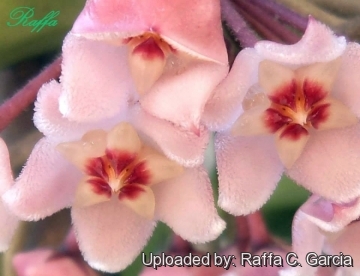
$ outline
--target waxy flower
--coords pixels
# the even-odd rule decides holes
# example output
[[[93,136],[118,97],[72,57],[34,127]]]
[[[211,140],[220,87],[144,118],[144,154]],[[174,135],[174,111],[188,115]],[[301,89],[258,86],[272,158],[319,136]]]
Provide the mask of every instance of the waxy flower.
[[[60,252],[55,250],[42,248],[27,252],[21,252],[15,255],[12,261],[17,276],[65,276],[63,275],[72,276],[99,276],[99,274],[90,268],[83,260],[77,245],[73,231],[71,231],[67,237],[65,242],[63,245],[64,249]]]
[[[360,271],[360,266],[357,261],[360,256],[360,250],[356,245],[360,239],[359,230],[360,223],[355,220],[359,218],[360,210],[360,203],[359,198],[353,201],[345,204],[339,204],[325,199],[313,194],[300,208],[295,215],[292,228],[292,251],[297,253],[299,262],[303,265],[285,270],[280,273],[281,276],[305,276],[318,275],[320,266],[311,266],[306,262],[314,262],[315,258],[309,259],[308,253],[315,253],[319,256],[324,255],[322,252],[332,256],[340,256],[332,261],[330,260],[326,262],[334,269],[339,267],[334,275],[341,276],[350,275],[357,275]],[[350,259],[344,255],[351,256],[353,267],[348,267]],[[321,257],[316,258],[320,261]]]
[[[92,121],[102,117],[111,117],[130,102],[140,101],[142,108],[156,117],[170,121],[189,131],[199,134],[201,130],[200,121],[204,106],[213,89],[228,73],[228,60],[221,25],[219,0],[202,0],[193,2],[186,0],[169,1],[165,0],[88,0],[84,9],[75,22],[72,30],[64,42],[64,52],[63,75],[64,91],[60,100],[60,110],[64,116],[72,120]],[[86,97],[92,99],[83,103],[77,99]]]
[[[360,83],[357,73],[360,63],[360,46],[355,43],[346,44],[345,37],[336,37],[330,29],[310,18],[308,28],[300,41],[293,45],[282,45],[271,42],[258,42],[253,49],[244,49],[238,56],[228,76],[218,87],[213,98],[209,101],[204,119],[211,128],[219,130],[216,140],[216,146],[220,188],[219,204],[224,210],[237,215],[252,212],[261,207],[270,196],[284,171],[288,176],[307,189],[328,199],[338,202],[348,202],[360,195],[360,152],[359,95]]]
[[[0,229],[0,252],[7,250],[13,236],[14,232],[18,225],[18,220],[8,209],[4,204],[2,200],[0,202],[0,223],[2,226]],[[9,190],[14,181],[13,179],[11,167],[9,158],[9,154],[8,149],[4,141],[0,137],[0,195],[2,195],[8,190]]]
[[[170,1],[160,0],[96,0],[88,0],[83,10],[74,24],[73,28],[64,40],[61,83],[62,91],[59,101],[60,111],[62,115],[72,121],[89,123],[111,118],[121,113],[127,113],[128,107],[139,104],[145,112],[131,114],[135,123],[160,146],[166,156],[186,166],[196,166],[203,163],[204,150],[209,138],[209,132],[200,122],[205,104],[215,87],[226,75],[228,71],[227,54],[222,33],[219,0],[204,0],[193,2],[185,0]]]
[[[221,233],[225,226],[215,209],[210,181],[203,167],[185,168],[164,156],[158,145],[150,137],[135,127],[128,110],[129,119],[120,114],[112,118],[92,123],[83,123],[73,122],[63,117],[59,110],[59,98],[61,94],[61,85],[54,80],[42,87],[39,93],[34,120],[37,127],[45,136],[34,148],[21,174],[13,186],[3,197],[12,211],[21,218],[27,220],[38,220],[54,213],[63,208],[72,206],[72,219],[82,253],[91,266],[97,269],[108,271],[118,271],[130,264],[139,253],[151,235],[158,219],[168,225],[183,238],[192,242],[206,242],[214,239]],[[143,110],[134,108],[130,112],[137,112],[140,118]],[[156,124],[150,124],[157,132],[162,130]]]

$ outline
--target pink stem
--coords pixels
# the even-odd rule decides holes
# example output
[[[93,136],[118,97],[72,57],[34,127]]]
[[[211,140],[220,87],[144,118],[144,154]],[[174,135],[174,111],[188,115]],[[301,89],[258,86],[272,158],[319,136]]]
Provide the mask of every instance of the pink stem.
[[[221,6],[222,14],[223,18],[227,25],[231,30],[235,37],[241,45],[243,47],[254,47],[255,43],[259,41],[259,39],[256,35],[250,28],[247,24],[245,20],[236,12],[234,7],[230,0],[221,0]]]
[[[305,32],[307,25],[308,20],[307,18],[300,15],[286,7],[272,0],[252,0],[252,3],[265,9],[272,14],[279,17],[279,20],[288,24],[296,28],[302,32]]]
[[[236,220],[236,230],[237,228],[236,237],[236,241],[240,252],[248,252],[250,247],[250,240],[251,236],[248,220],[246,216],[239,216],[235,218]]]
[[[271,240],[271,239],[261,213],[262,212],[258,211],[254,213],[247,216],[248,223],[250,232],[251,233],[250,238],[252,246],[253,249],[256,250],[269,244]]]
[[[261,25],[263,26],[258,30],[263,34],[265,38],[278,42],[283,42],[291,44],[295,43],[299,40],[299,36],[292,32],[279,22],[271,15],[266,12],[249,1],[245,0],[235,0],[238,6],[239,10],[242,14],[246,13],[248,15],[247,20],[253,24],[256,29]],[[271,35],[268,34],[271,33]]]
[[[39,74],[9,99],[4,102],[0,107],[0,131],[4,130],[20,113],[32,103],[33,103],[41,86],[45,83],[60,76],[61,68],[61,62],[63,58],[59,57]]]

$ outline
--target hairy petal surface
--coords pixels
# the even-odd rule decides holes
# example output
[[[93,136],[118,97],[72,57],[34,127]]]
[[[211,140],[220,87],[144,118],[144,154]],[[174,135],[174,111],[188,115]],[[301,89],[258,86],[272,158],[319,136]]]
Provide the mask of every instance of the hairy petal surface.
[[[3,195],[3,199],[8,206],[16,215],[25,220],[38,220],[50,215],[62,209],[71,205],[77,185],[81,177],[81,173],[72,165],[66,161],[56,149],[54,144],[45,137],[36,144],[23,170],[13,186]]]
[[[204,113],[202,119],[203,123],[212,130],[222,130],[230,127],[240,115],[242,111],[241,104],[246,94],[252,85],[257,82],[258,76],[258,66],[261,58],[254,49],[243,49],[237,56],[231,70],[227,76],[215,89],[205,106]]]
[[[127,58],[128,52],[126,47],[117,47],[109,44],[82,38],[70,33],[65,39],[63,47],[63,54],[62,75],[61,79],[62,85],[62,93],[59,100],[59,105],[61,113],[68,119],[81,122],[88,121],[97,121],[105,118],[109,118],[117,114],[121,111],[126,111],[127,106],[130,93],[135,91],[127,63]]]
[[[213,240],[217,238],[225,228],[225,223],[219,216],[214,205],[212,189],[210,181],[203,166],[185,170],[181,176],[153,186],[156,202],[156,207],[155,214],[156,218],[164,222],[172,228],[174,232],[190,242],[201,243]]]
[[[276,152],[274,144],[271,137],[260,136],[254,137],[233,137],[226,133],[216,135],[216,150],[219,178],[219,206],[226,211],[234,215],[244,215],[258,210],[269,198],[281,177],[283,171],[283,167]]]
[[[0,201],[0,222],[2,226],[0,229],[0,252],[5,251],[8,247],[10,243],[14,233],[18,225],[18,219],[11,213],[9,211],[2,201]],[[9,153],[6,145],[4,141],[0,137],[0,195],[2,195],[10,188],[13,183],[13,179],[11,167],[9,157]]]
[[[61,93],[61,85],[55,81],[50,81],[52,82],[43,85],[38,94],[38,97],[35,105],[34,124],[39,130],[41,132],[50,139],[55,142],[62,142],[81,139],[83,134],[96,128],[109,129],[114,125],[124,118],[124,116],[116,116],[110,119],[102,120],[90,123],[81,123],[69,120],[62,115],[59,110],[59,97]]]
[[[350,202],[341,204],[330,201],[318,196],[314,195],[308,199],[306,203],[302,205],[301,210],[308,215],[308,219],[310,220],[319,227],[323,230],[329,232],[334,232],[342,230],[346,226],[353,221],[357,219],[360,215],[360,201],[358,198]]]
[[[191,131],[184,129],[164,120],[161,120],[151,115],[144,111],[139,107],[135,105],[129,117],[137,129],[139,129],[154,140],[168,158],[176,161],[184,166],[191,167],[196,166],[203,163],[205,149],[209,140],[209,134],[207,130],[199,129],[198,135]]]
[[[324,237],[319,231],[318,227],[312,222],[308,219],[308,215],[301,210],[301,207],[296,213],[294,219],[292,229],[292,251],[298,255],[298,260],[302,263],[302,267],[298,266],[294,268],[291,268],[281,271],[279,275],[282,276],[289,276],[293,275],[300,276],[311,276],[316,274],[317,267],[313,267],[305,263],[305,259],[306,255],[310,252],[314,252],[319,255],[321,254],[324,241]]]
[[[360,83],[358,73],[360,69],[360,45],[356,43],[349,43],[346,50],[341,58],[341,64],[338,73],[337,77],[334,84],[332,94],[335,98],[339,99],[342,103],[349,107],[353,113],[360,117],[360,99],[359,95],[360,87]]]
[[[335,129],[313,133],[306,146],[302,154],[291,169],[287,171],[288,175],[297,182],[314,193],[336,202],[349,202],[360,195],[360,188],[359,184],[360,178],[360,142],[359,138],[360,132],[360,125],[340,129]]]
[[[321,23],[310,17],[308,25],[304,35],[303,36],[300,41],[293,45],[285,45],[267,41],[263,41],[256,43],[255,48],[258,53],[265,59],[269,59],[280,63],[296,65],[303,65],[318,62],[325,62],[333,60],[342,54],[346,47],[346,41],[344,37],[337,37],[328,27]]]
[[[175,2],[170,2],[166,0],[144,0],[140,1],[132,0],[126,0],[98,1],[92,0],[87,2],[86,6],[74,24],[73,31],[78,34],[96,39],[119,39],[131,37],[139,35],[145,32],[156,32],[166,41],[176,49],[187,52],[200,58],[212,60],[220,63],[227,64],[227,57],[225,45],[222,32],[220,14],[220,5],[219,1],[213,0],[199,0],[195,2],[190,2],[186,0],[178,0]]]
[[[112,197],[111,201],[98,204],[83,208],[75,207],[72,208],[72,217],[80,249],[83,254],[85,259],[93,268],[109,272],[116,272],[125,268],[134,260],[144,246],[151,235],[155,226],[154,222],[143,218],[125,205],[120,203],[118,199]]]
[[[154,85],[141,99],[141,106],[147,111],[153,115],[163,119],[169,120],[188,129],[194,126],[198,127],[206,101],[207,101],[216,85],[224,78],[228,72],[228,66],[192,58],[191,56],[184,54],[178,54],[169,58],[163,74]]]

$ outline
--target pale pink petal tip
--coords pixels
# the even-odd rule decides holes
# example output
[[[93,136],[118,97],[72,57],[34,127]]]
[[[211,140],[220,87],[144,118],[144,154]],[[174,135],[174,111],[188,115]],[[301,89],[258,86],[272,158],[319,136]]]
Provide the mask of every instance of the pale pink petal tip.
[[[76,187],[74,184],[78,183],[81,178],[81,173],[75,167],[65,160],[55,148],[56,144],[50,141],[46,138],[42,138],[35,146],[24,168],[14,184],[3,196],[4,201],[11,211],[19,217],[25,220],[38,220],[54,213],[64,208],[71,206]]]
[[[273,42],[267,41],[258,42],[255,46],[256,51],[266,59],[270,59],[277,62],[288,64],[295,64],[300,65],[318,62],[326,62],[334,59],[341,55],[345,51],[346,45],[346,41],[345,37],[338,37],[325,25],[310,17],[309,20],[308,26],[301,40],[295,44],[291,45],[284,45]]]
[[[38,265],[40,265],[53,254],[53,251],[49,249],[45,249],[41,250],[38,250],[29,252],[21,253],[15,255],[12,261],[14,267],[17,273],[17,275],[21,276],[25,276],[29,275],[29,271],[31,274],[31,270]]]
[[[0,228],[0,252],[7,250],[18,225],[18,219],[7,208],[1,200],[0,202],[0,225],[3,225]],[[0,137],[0,196],[4,194],[10,188],[13,183],[13,179],[11,167],[9,158],[9,154],[8,149],[4,141]]]
[[[184,239],[196,243],[201,243],[210,241],[216,239],[225,228],[225,223],[217,213],[214,203],[210,180],[206,172],[205,168],[201,167],[186,169],[180,177],[153,186],[156,202],[156,218],[164,222],[176,233]]]
[[[120,204],[118,198],[112,198],[112,200],[87,207],[72,207],[72,217],[75,230],[80,249],[83,254],[84,258],[90,266],[96,269],[108,272],[117,272],[126,268],[132,262],[145,246],[153,231],[155,223],[138,215],[134,211],[124,204]],[[96,227],[94,227],[94,221],[96,221]]]
[[[300,209],[307,217],[310,221],[325,231],[333,232],[341,230],[344,227],[360,216],[360,203],[359,199],[356,199],[347,203],[338,203],[332,202],[321,197],[313,195],[304,203]]]
[[[243,215],[248,214],[257,210],[268,200],[275,189],[284,169],[280,161],[271,138],[266,136],[246,137],[234,137],[226,133],[216,135],[216,150],[219,178],[219,199],[218,203],[221,208],[234,215]]]
[[[175,6],[171,1],[163,0],[152,0],[137,2],[132,0],[122,1],[96,1],[92,0],[87,2],[85,7],[75,22],[72,31],[86,37],[101,40],[114,40],[120,41],[125,38],[137,36],[145,32],[156,32],[161,36],[176,49],[187,52],[201,58],[212,60],[220,63],[227,64],[227,55],[222,33],[220,14],[220,5],[219,1],[211,0],[201,0],[194,2],[190,2],[186,0],[178,0]],[[118,16],[120,14],[127,15],[125,16]]]
[[[87,122],[98,121],[105,118],[110,118],[126,111],[128,98],[131,91],[134,91],[133,83],[128,65],[128,52],[126,47],[118,47],[109,44],[82,38],[77,36],[70,32],[64,40],[63,49],[62,75],[61,79],[62,87],[62,92],[59,99],[59,108],[61,113],[67,118],[72,121]]]

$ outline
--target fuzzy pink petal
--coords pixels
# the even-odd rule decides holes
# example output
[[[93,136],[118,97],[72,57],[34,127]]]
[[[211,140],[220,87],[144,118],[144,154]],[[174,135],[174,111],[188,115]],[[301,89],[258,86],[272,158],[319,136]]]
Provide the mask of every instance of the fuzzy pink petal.
[[[302,265],[302,267],[298,266],[297,267],[286,270],[282,273],[280,273],[281,276],[300,275],[306,275],[310,276],[315,274],[317,268],[308,265],[305,260],[306,255],[310,252],[314,252],[319,255],[321,254],[324,241],[324,237],[317,227],[313,222],[308,219],[308,215],[301,210],[301,207],[296,213],[294,219],[292,227],[292,252],[295,252],[298,256],[298,260]],[[283,273],[286,271],[288,273]]]
[[[360,99],[359,95],[360,87],[360,81],[358,73],[360,69],[360,45],[356,43],[349,43],[344,54],[341,59],[341,64],[338,75],[335,81],[332,93],[333,96],[337,98],[350,108],[359,118],[360,116]]]
[[[199,135],[193,133],[193,132],[180,128],[169,122],[156,118],[145,112],[139,107],[135,107],[132,111],[130,118],[135,127],[136,127],[154,140],[168,158],[176,161],[182,165],[192,167],[203,163],[205,149],[209,139],[209,134],[207,130],[201,129],[199,131]]]
[[[8,149],[6,144],[2,138],[0,138],[0,195],[4,194],[11,186],[14,182],[12,172],[9,155]]]
[[[154,222],[148,220],[141,217],[114,197],[111,201],[83,208],[72,207],[72,217],[80,248],[83,254],[85,259],[93,268],[109,272],[116,272],[122,270],[130,264],[140,252],[153,232]]]
[[[18,218],[13,215],[4,204],[3,202],[0,202],[0,222],[2,226],[0,229],[0,252],[7,250],[14,234],[19,222]]]
[[[347,225],[353,221],[359,218],[360,214],[360,200],[359,198],[353,201],[347,203],[341,204],[335,203],[325,199],[318,196],[312,195],[307,201],[301,208],[303,212],[307,214],[309,219],[315,224],[323,230],[329,232],[334,232],[339,231]]]
[[[265,117],[266,111],[269,107],[269,104],[261,104],[261,105],[254,107],[249,110],[244,111],[244,112],[237,120],[233,125],[231,130],[231,134],[235,136],[250,136],[261,135],[270,133],[270,129],[266,126],[265,122]]]
[[[174,266],[173,267],[167,266],[163,266],[161,267],[160,267],[156,270],[151,267],[147,268],[146,267],[140,275],[141,276],[169,276],[167,275],[176,276],[193,276],[193,270],[197,268],[180,267]]]
[[[0,252],[6,250],[8,247],[15,231],[18,225],[18,220],[8,209],[3,203],[4,202],[0,201],[0,223],[3,227],[0,227]],[[2,195],[10,188],[14,181],[13,180],[12,172],[10,164],[9,155],[8,149],[4,141],[0,137],[0,195]]]
[[[173,56],[173,59],[169,59],[163,74],[154,85],[140,100],[142,107],[151,114],[160,118],[169,120],[184,127],[189,128],[193,125],[198,126],[200,122],[201,116],[205,105],[212,92],[216,86],[228,74],[228,67],[224,65],[192,58],[188,55],[182,54],[181,56],[177,55]]]
[[[346,47],[346,41],[344,37],[336,37],[328,27],[321,23],[310,17],[307,29],[300,41],[293,45],[285,45],[267,41],[258,42],[255,46],[256,51],[265,59],[269,59],[281,63],[297,65],[301,65],[319,62],[326,62],[336,58],[342,54]]]
[[[25,220],[38,220],[50,215],[62,209],[71,205],[77,185],[81,178],[80,172],[71,164],[65,160],[59,152],[55,149],[55,145],[47,139],[43,138],[36,144],[23,170],[13,186],[3,195],[3,200],[16,215]]]
[[[16,254],[13,259],[12,262],[18,276],[26,276],[29,274],[29,270],[30,270],[35,267],[42,264],[44,262],[53,254],[54,254],[54,251],[49,249],[42,249],[38,250],[27,252]]]
[[[159,34],[169,43],[175,48],[180,50],[185,51],[200,57],[210,59],[227,65],[227,56],[222,32],[220,14],[220,5],[219,1],[213,0],[199,0],[195,2],[190,2],[186,0],[179,0],[173,2],[166,0],[146,0],[140,1],[130,0],[122,1],[124,0],[101,1],[89,0],[73,26],[73,31],[80,34],[97,39],[103,39],[108,36],[112,38],[116,37],[121,38],[125,38],[138,35],[145,32],[155,32]]]
[[[360,262],[359,264],[360,255],[360,251],[358,246],[357,246],[360,242],[360,222],[356,221],[346,226],[344,230],[337,234],[336,233],[334,237],[328,236],[325,242],[325,248],[324,250],[326,254],[337,255],[341,252],[346,255],[350,255],[354,261],[354,267],[360,268]]]
[[[348,202],[360,195],[360,188],[359,184],[360,178],[360,124],[354,125],[356,126],[341,129],[337,129],[312,133],[310,138],[302,154],[291,169],[286,173],[297,182],[314,193],[336,202]]]
[[[134,90],[128,66],[127,51],[127,47],[119,47],[96,41],[84,39],[70,33],[65,39],[63,49],[63,53],[62,76],[61,81],[63,86],[60,98],[60,110],[63,115],[71,120],[86,121],[96,121],[102,119],[111,117],[117,114],[122,110],[125,111],[128,102],[129,93]]]
[[[155,216],[160,220],[164,222],[172,228],[174,232],[181,236],[182,238],[191,242],[200,243],[207,242],[216,239],[225,228],[225,223],[219,216],[214,205],[213,194],[210,181],[204,168],[199,166],[198,168],[188,169],[180,176],[174,179],[153,186],[156,202]]]
[[[35,105],[34,124],[44,135],[55,141],[62,142],[67,141],[80,140],[84,133],[99,128],[108,130],[109,129],[120,121],[122,117],[120,115],[113,118],[90,123],[80,123],[69,120],[62,115],[59,110],[59,97],[61,93],[61,85],[55,81],[50,81],[52,82],[43,85],[38,94],[38,97]]]
[[[240,115],[242,111],[242,102],[246,94],[252,85],[258,81],[258,66],[261,58],[254,49],[244,49],[238,54],[230,71],[226,78],[217,86],[209,100],[206,104],[202,120],[206,126],[213,130],[222,130],[230,127]]]
[[[57,253],[52,250],[42,249],[38,250],[32,251],[26,253],[22,253],[18,254],[14,257],[13,262],[15,268],[18,276],[65,276],[63,275],[72,276],[93,276],[98,274],[86,268],[84,264],[78,263],[76,259],[72,259],[71,257],[61,256],[52,257]]]
[[[269,198],[281,177],[283,171],[283,167],[276,152],[274,143],[271,137],[262,136],[254,137],[233,137],[226,133],[216,135],[216,149],[219,179],[219,199],[218,203],[221,208],[234,215],[244,215],[258,210]]]

